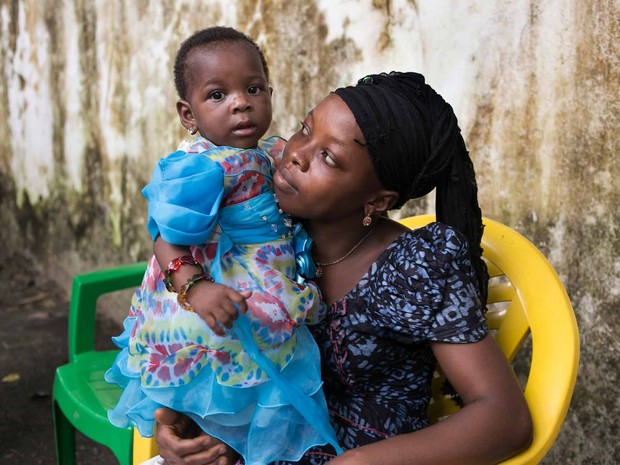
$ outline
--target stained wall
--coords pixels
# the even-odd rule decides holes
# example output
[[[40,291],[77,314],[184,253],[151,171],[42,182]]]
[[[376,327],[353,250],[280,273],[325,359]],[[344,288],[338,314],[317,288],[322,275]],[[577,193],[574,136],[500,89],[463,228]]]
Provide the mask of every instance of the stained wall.
[[[613,160],[620,146],[620,1],[526,0],[518,2],[459,0],[238,1],[0,0],[0,242],[0,259],[7,259],[18,249],[39,259],[43,271],[67,286],[73,273],[146,258],[152,248],[145,230],[145,204],[139,192],[148,179],[155,160],[172,150],[184,135],[176,116],[171,70],[177,45],[194,30],[219,23],[235,26],[253,36],[264,49],[273,79],[275,115],[271,132],[288,136],[308,109],[334,87],[350,83],[368,73],[397,69],[419,71],[454,106],[478,173],[481,203],[484,213],[521,231],[546,253],[567,286],[581,329],[582,357],[578,382],[566,425],[545,463],[620,464],[617,418],[620,408],[620,389],[618,380],[620,279],[620,202],[619,164]],[[406,213],[430,209],[427,201],[410,206]]]

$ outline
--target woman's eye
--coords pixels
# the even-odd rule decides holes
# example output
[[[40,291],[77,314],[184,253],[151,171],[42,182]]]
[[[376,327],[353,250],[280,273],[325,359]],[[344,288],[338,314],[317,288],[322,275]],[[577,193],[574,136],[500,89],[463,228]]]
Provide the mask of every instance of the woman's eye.
[[[337,166],[337,164],[336,162],[329,153],[324,151],[322,154],[324,161],[327,165],[333,167]]]
[[[302,134],[306,136],[309,135],[309,132],[308,128],[304,122],[301,122],[301,126],[300,131]]]
[[[214,91],[209,95],[209,99],[215,100],[218,101],[223,99],[224,97],[224,96],[223,92],[219,91]]]

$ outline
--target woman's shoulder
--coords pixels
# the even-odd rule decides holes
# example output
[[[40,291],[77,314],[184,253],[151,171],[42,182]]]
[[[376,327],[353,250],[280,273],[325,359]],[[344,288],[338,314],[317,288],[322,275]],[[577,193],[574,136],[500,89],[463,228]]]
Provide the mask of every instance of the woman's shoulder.
[[[460,232],[451,227],[441,223],[432,223],[423,227],[403,232],[383,253],[360,282],[357,288],[360,297],[374,302],[375,314],[382,318],[388,318],[397,323],[394,327],[407,328],[405,332],[419,324],[426,325],[451,302],[451,296],[457,293],[463,294],[458,298],[468,300],[467,308],[476,309],[480,308],[474,283],[475,276],[470,262],[466,239]]]
[[[466,238],[462,233],[450,226],[439,222],[432,222],[420,228],[413,229],[405,232],[398,237],[387,249],[393,255],[423,255],[428,258],[428,255],[436,256],[456,257],[465,254],[468,250],[468,244]]]
[[[377,269],[389,270],[395,280],[413,276],[417,276],[421,273],[430,278],[439,278],[453,273],[455,269],[468,269],[470,264],[467,240],[462,233],[444,223],[434,222],[422,227],[404,232],[391,243],[377,261],[376,265]]]

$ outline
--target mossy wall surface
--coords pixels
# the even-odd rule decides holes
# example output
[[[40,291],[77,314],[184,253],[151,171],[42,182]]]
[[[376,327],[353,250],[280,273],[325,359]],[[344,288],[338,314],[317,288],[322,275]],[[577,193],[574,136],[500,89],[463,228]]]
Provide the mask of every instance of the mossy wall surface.
[[[173,150],[184,134],[176,115],[171,69],[178,44],[194,30],[219,23],[234,26],[253,36],[264,49],[274,85],[274,122],[270,132],[288,136],[308,110],[336,86],[349,84],[367,73],[395,70],[419,71],[454,107],[477,170],[483,214],[510,225],[532,240],[549,258],[564,281],[576,311],[581,333],[582,355],[579,378],[569,416],[558,441],[544,464],[620,464],[619,433],[620,389],[618,381],[620,280],[620,168],[614,157],[620,150],[620,1],[530,0],[516,2],[443,0],[259,1],[174,1],[0,0],[0,241],[0,260],[19,249],[39,259],[44,271],[67,287],[73,273],[146,258],[152,249],[145,227],[145,203],[140,194],[157,159]],[[404,213],[427,211],[429,201],[410,206]]]

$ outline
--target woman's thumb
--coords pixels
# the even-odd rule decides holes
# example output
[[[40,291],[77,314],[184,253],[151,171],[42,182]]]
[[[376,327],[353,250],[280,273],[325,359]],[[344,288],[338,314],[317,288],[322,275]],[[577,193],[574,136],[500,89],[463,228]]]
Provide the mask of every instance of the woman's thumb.
[[[173,410],[166,408],[158,408],[155,412],[155,418],[158,423],[163,425],[172,426],[180,422],[181,415],[177,412]]]

